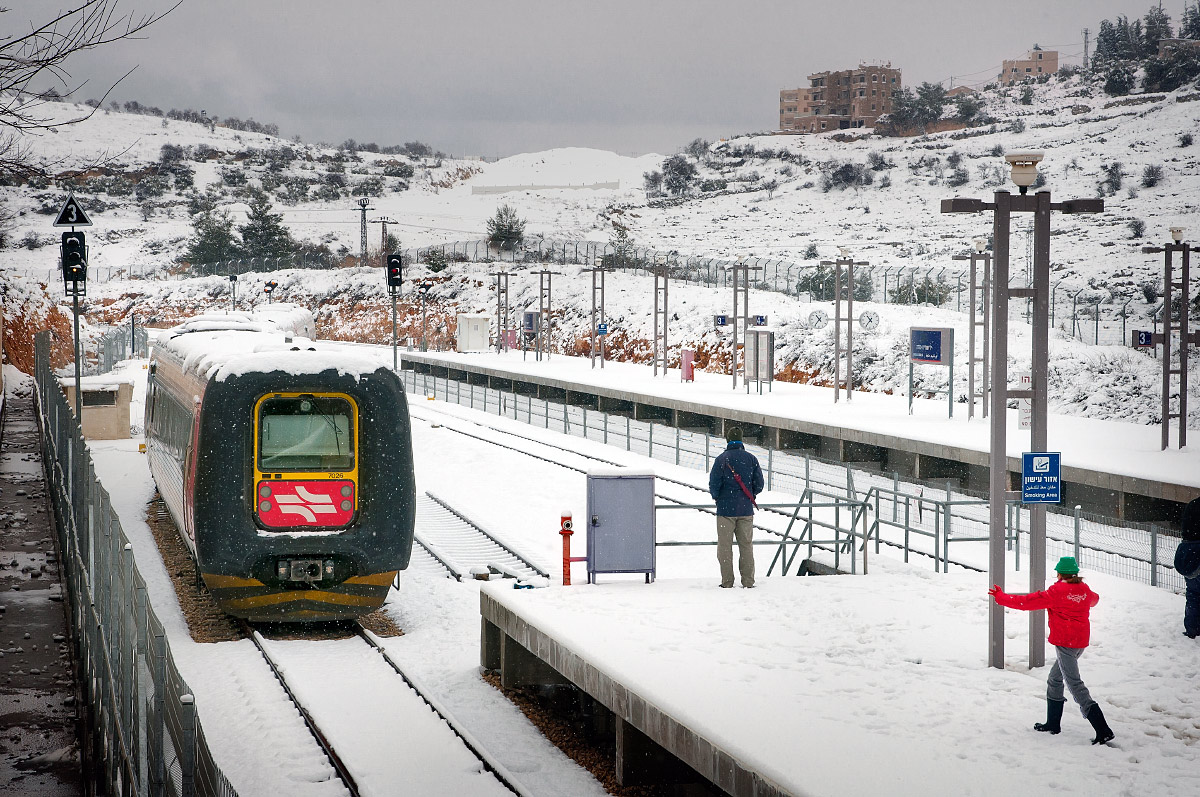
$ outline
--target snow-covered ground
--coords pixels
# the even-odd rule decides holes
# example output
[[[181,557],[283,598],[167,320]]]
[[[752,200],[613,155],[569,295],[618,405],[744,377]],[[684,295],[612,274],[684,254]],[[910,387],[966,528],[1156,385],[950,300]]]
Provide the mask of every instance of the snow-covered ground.
[[[660,548],[657,581],[646,586],[640,577],[602,576],[598,585],[513,591],[502,581],[482,587],[617,679],[647,693],[654,701],[798,794],[1016,794],[1050,788],[1059,793],[1097,795],[1189,793],[1200,788],[1200,704],[1195,642],[1180,635],[1183,597],[1106,576],[1087,576],[1102,601],[1093,612],[1093,644],[1080,662],[1083,675],[1118,736],[1112,746],[1093,748],[1086,722],[1069,706],[1061,736],[1033,732],[1044,712],[1044,668],[1026,668],[1027,616],[1008,613],[1006,670],[987,668],[987,576],[960,571],[939,575],[885,556],[872,558],[870,576],[763,578],[773,547],[758,549],[759,585],[754,591],[718,589],[712,548]],[[279,749],[305,750],[303,731],[247,642],[200,645],[191,641],[145,521],[145,506],[154,490],[136,440],[92,443],[96,465],[129,537],[182,673],[196,693],[198,712],[219,764],[242,794],[285,786],[292,795],[328,794],[331,786],[316,754],[279,757]],[[541,562],[557,579],[561,573],[560,511],[585,507],[585,478],[556,465],[455,432],[457,428],[486,439],[508,430],[532,439],[523,448],[539,454],[538,439],[638,468],[649,462],[621,450],[436,401],[413,401],[413,439],[418,491],[431,490]],[[387,650],[417,677],[532,794],[602,794],[601,787],[542,738],[515,709],[479,678],[479,582],[462,583],[411,572],[385,607],[406,634],[386,641]],[[683,511],[659,514],[659,539],[712,540],[712,517]],[[655,472],[704,487],[704,473],[654,461]],[[386,744],[369,750],[362,765],[389,771]],[[394,736],[385,700],[369,732]],[[963,543],[962,555],[983,558],[982,544]],[[1008,573],[1010,590],[1018,592],[1027,571]]]

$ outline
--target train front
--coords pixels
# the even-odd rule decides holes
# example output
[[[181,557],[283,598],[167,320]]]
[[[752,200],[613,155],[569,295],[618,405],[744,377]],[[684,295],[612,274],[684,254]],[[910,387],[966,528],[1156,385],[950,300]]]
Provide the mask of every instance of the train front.
[[[271,370],[258,370],[242,360],[208,384],[200,414],[194,494],[197,559],[206,585],[224,612],[253,621],[327,621],[361,616],[381,606],[398,571],[407,567],[411,551],[415,512],[415,491],[409,421],[404,391],[396,376],[386,369],[355,369],[352,358],[338,357],[338,367],[311,372],[324,361],[321,354],[288,351],[270,353]]]

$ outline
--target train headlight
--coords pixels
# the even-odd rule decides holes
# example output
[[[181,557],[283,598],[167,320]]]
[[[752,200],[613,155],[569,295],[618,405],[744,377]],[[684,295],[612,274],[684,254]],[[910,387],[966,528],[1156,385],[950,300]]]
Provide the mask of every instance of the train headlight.
[[[350,511],[352,507],[352,502],[348,500],[343,500],[340,504],[342,511]]]
[[[343,485],[341,489],[341,495],[348,498],[352,493],[352,487],[349,485]]]
[[[271,487],[267,484],[263,484],[259,490],[259,495],[264,498],[271,496]]]
[[[271,503],[268,501],[262,501],[259,505],[259,511],[262,513],[268,513],[271,509]]]

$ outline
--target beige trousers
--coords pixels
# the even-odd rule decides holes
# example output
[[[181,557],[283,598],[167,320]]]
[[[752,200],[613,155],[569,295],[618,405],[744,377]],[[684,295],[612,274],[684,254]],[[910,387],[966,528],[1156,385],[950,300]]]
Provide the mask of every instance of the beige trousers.
[[[753,538],[752,516],[731,517],[717,516],[717,556],[721,574],[721,586],[730,587],[734,586],[733,561],[733,543],[736,536],[739,552],[739,568],[742,587],[754,587],[755,566],[752,540]]]

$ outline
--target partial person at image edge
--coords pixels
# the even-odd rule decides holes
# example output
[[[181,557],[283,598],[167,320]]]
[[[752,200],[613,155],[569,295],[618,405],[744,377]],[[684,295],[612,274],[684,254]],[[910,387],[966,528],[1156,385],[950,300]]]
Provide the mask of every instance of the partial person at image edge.
[[[1200,498],[1196,498],[1186,505],[1183,512],[1181,527],[1182,541],[1175,552],[1174,567],[1186,580],[1184,623],[1184,635],[1192,639],[1200,638]]]
[[[714,461],[709,480],[710,494],[716,503],[717,525],[717,554],[721,575],[720,588],[732,588],[734,581],[732,548],[735,538],[739,549],[739,570],[742,587],[750,588],[754,587],[755,569],[753,546],[753,515],[756,504],[755,496],[761,492],[765,484],[759,463],[756,457],[745,449],[742,439],[743,434],[740,426],[732,425],[726,431],[727,447]]]
[[[1090,641],[1090,609],[1099,602],[1099,595],[1084,584],[1075,557],[1062,557],[1056,566],[1058,581],[1046,590],[1024,595],[1009,595],[994,584],[989,592],[999,605],[1025,611],[1048,610],[1049,642],[1056,647],[1056,661],[1052,666],[1047,679],[1047,721],[1033,725],[1036,731],[1058,734],[1065,704],[1064,685],[1079,706],[1081,712],[1097,733],[1091,744],[1102,744],[1112,740],[1115,735],[1107,723],[1099,705],[1091,696],[1079,673],[1078,662]]]

